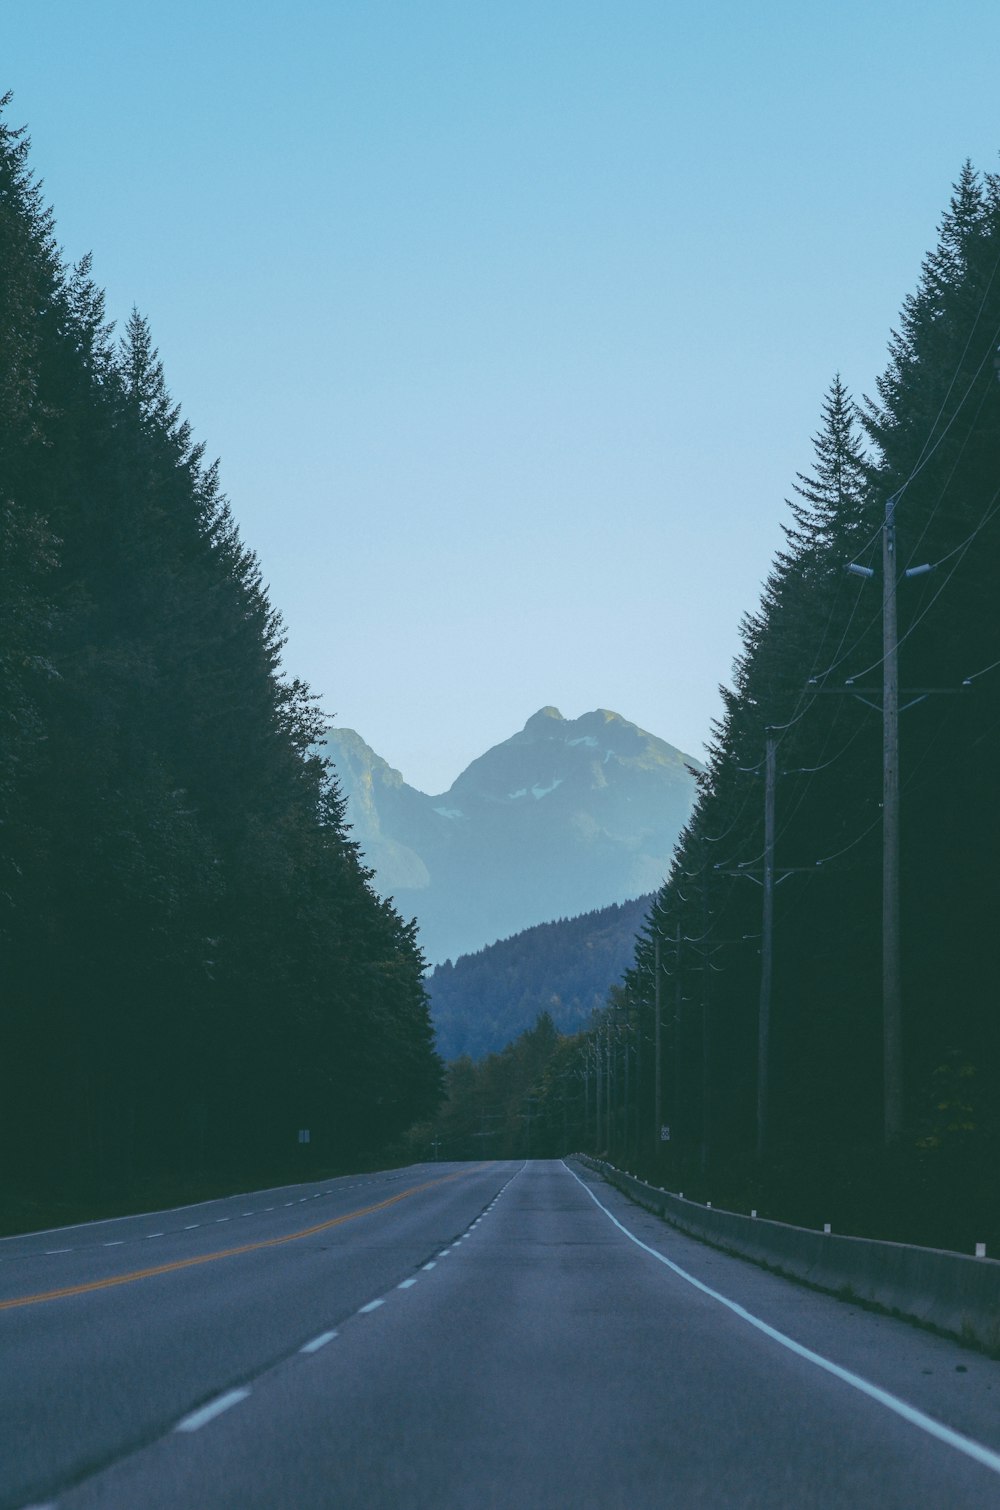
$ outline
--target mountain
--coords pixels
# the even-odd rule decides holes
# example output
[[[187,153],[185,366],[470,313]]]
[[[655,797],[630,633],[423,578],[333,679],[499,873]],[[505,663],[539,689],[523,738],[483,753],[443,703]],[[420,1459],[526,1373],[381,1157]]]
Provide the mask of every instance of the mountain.
[[[410,786],[352,730],[331,730],[325,744],[348,800],[347,818],[375,875],[375,884],[405,915],[418,917],[422,949],[431,963],[459,957],[540,922],[577,915],[650,892],[662,885],[677,836],[691,814],[697,761],[614,713],[601,708],[570,721],[550,706],[532,716],[521,731],[472,762],[445,794],[430,797]]]
[[[619,981],[634,959],[635,937],[651,909],[651,895],[576,917],[540,924],[471,955],[437,966],[427,981],[438,1051],[447,1061],[465,1054],[475,1060],[500,1051],[533,1025],[544,1011],[561,1033],[574,1033],[587,1024],[593,1011],[606,1005],[610,987]]]

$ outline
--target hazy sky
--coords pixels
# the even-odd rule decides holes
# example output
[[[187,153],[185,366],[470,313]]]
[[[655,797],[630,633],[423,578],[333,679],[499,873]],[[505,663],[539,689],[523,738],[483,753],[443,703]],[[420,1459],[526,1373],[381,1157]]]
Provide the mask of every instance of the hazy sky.
[[[8,120],[27,124],[67,257],[89,251],[119,325],[134,304],[149,317],[171,389],[221,469],[244,538],[257,551],[288,628],[287,666],[322,694],[324,706],[425,791],[443,791],[469,761],[549,703],[571,716],[604,705],[698,756],[737,650],[740,614],[757,604],[796,471],[808,468],[823,395],[837,369],[855,395],[872,392],[903,297],[913,286],[964,158],[997,168],[998,0],[848,0],[826,6],[795,0],[369,0],[0,0],[0,88],[16,91]]]

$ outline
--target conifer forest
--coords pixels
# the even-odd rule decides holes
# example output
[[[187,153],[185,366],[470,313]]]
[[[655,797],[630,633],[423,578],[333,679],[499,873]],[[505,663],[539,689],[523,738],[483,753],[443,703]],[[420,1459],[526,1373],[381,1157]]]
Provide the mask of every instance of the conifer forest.
[[[415,927],[376,894],[332,771],[315,752],[325,726],[317,695],[283,669],[283,623],[206,454],[170,393],[147,322],[138,314],[114,332],[88,262],[65,263],[20,130],[0,120],[0,1143],[8,1185],[108,1191],[184,1169],[252,1177],[288,1171],[309,1128],[309,1158],[343,1164],[393,1149],[443,1157],[590,1152],[723,1203],[753,1198],[766,1214],[942,1244],[1000,1233],[994,1174],[1000,1159],[1000,613],[1000,176],[963,167],[914,291],[905,298],[874,395],[856,395],[835,375],[818,409],[811,464],[791,482],[783,539],[758,606],[748,611],[691,819],[639,932],[632,964],[583,1032],[562,1034],[547,1015],[499,1056],[451,1065],[445,1107]],[[635,628],[652,678],[662,674],[654,624]]]
[[[742,621],[742,642],[691,818],[637,941],[633,963],[590,1029],[554,1045],[543,1072],[516,1092],[531,1117],[495,1119],[508,1130],[506,1147],[523,1149],[529,1126],[536,1149],[580,1146],[703,1198],[760,1206],[764,1214],[911,1241],[970,1244],[972,1226],[1000,1241],[995,1175],[1000,1156],[1000,931],[997,926],[1000,796],[1000,177],[964,166],[914,292],[905,298],[875,395],[856,399],[835,376],[819,409],[810,468],[791,482],[784,538],[758,604]],[[490,1118],[484,1066],[478,1087],[453,1074],[452,1098]]]
[[[211,466],[169,393],[147,323],[135,313],[120,337],[113,335],[88,264],[66,267],[20,131],[2,123],[0,137],[0,1134],[6,1188],[109,1191],[186,1169],[263,1176],[307,1157],[332,1163],[371,1156],[437,1103],[440,1084],[414,928],[374,893],[363,858],[349,836],[336,781],[312,752],[324,726],[315,696],[281,669],[282,624]]]

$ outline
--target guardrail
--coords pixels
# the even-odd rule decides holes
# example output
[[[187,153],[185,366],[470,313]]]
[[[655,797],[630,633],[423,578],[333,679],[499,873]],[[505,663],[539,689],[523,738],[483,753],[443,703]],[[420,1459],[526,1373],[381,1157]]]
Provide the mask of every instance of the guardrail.
[[[1000,1262],[940,1250],[824,1232],[714,1208],[653,1186],[602,1161],[578,1153],[577,1160],[600,1173],[619,1190],[684,1233],[844,1299],[855,1299],[941,1331],[995,1354],[1000,1354]]]

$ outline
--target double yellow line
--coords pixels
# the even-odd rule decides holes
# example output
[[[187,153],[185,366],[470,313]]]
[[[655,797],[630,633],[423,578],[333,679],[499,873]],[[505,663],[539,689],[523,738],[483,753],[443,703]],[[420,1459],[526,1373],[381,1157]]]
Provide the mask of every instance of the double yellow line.
[[[381,1201],[283,1236],[259,1241],[91,1281],[24,1296],[0,1300],[0,1311],[32,1305],[110,1288],[220,1260],[280,1246],[312,1236],[351,1221],[386,1209],[418,1193],[487,1168],[487,1163],[408,1188]]]

